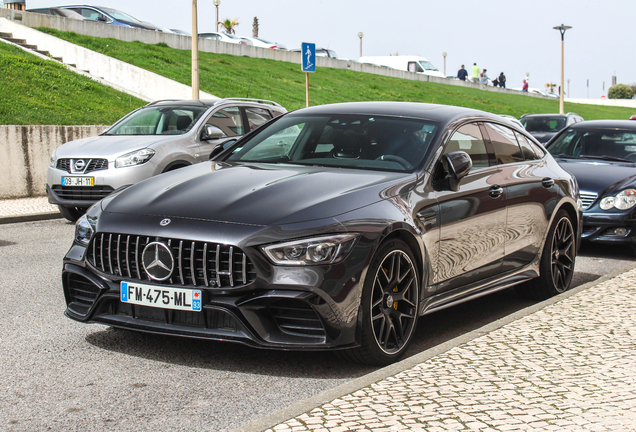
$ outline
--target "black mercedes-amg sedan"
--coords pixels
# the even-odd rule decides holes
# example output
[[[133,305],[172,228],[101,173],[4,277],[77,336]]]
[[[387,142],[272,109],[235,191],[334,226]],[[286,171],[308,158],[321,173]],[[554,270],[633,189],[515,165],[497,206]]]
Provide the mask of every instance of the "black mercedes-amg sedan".
[[[610,244],[624,244],[636,249],[636,122],[629,120],[597,120],[577,123],[559,133],[551,142],[547,149],[562,167],[575,176],[580,187],[580,195],[583,206],[583,241]]]
[[[577,183],[529,134],[501,117],[470,109],[430,104],[391,102],[365,102],[316,106],[284,114],[248,134],[228,148],[213,151],[213,160],[161,175],[120,190],[92,206],[77,223],[74,242],[65,258],[62,277],[68,318],[146,332],[237,342],[259,347],[289,350],[333,349],[352,361],[381,365],[401,358],[412,338],[419,316],[514,285],[527,295],[543,299],[569,289],[580,235],[580,208]]]

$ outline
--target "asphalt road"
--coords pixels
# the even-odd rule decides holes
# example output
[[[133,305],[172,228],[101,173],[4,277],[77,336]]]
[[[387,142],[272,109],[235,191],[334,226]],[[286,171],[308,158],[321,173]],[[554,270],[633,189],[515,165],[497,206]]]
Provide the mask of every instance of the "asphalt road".
[[[232,344],[149,335],[113,329],[105,326],[80,324],[63,317],[64,302],[60,278],[62,257],[69,248],[73,233],[73,225],[60,220],[0,225],[0,406],[0,425],[10,431],[54,430],[75,431],[201,430],[222,431],[240,426],[374,370],[373,368],[346,363],[329,353],[297,353],[259,350]],[[508,290],[423,317],[409,355],[417,353],[528,306],[533,303],[515,296],[514,290]],[[616,248],[583,247],[577,261],[576,286],[634,263],[636,256],[628,249]]]

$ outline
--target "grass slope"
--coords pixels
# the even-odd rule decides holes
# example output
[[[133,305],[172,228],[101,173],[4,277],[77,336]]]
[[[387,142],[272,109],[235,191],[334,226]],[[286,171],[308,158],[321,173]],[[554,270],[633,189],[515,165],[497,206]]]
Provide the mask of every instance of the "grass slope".
[[[108,87],[68,70],[59,63],[42,59],[12,45],[0,43],[0,124],[29,125],[36,124],[55,125],[110,124],[133,109],[143,105],[143,101]]]
[[[479,109],[500,114],[508,114],[518,117],[525,113],[558,113],[558,101],[526,96],[484,91],[480,89],[400,79],[331,68],[319,68],[317,72],[310,75],[310,105],[352,101],[380,100],[399,101],[413,101],[446,104]],[[290,110],[305,106],[305,77],[297,64],[269,60],[199,52],[200,86],[202,90],[222,97],[250,97],[274,100]],[[162,43],[154,45],[87,36],[44,28],[39,30],[156,73],[187,85],[191,85],[191,51],[173,49]],[[566,104],[565,111],[573,111],[587,119],[617,118],[626,119],[633,114],[634,109],[575,104]]]

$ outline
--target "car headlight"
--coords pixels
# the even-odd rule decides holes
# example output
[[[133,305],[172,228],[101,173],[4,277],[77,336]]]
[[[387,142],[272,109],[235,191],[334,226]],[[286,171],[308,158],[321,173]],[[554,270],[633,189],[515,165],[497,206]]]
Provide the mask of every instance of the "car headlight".
[[[84,245],[88,245],[93,236],[95,232],[96,218],[90,217],[85,214],[78,219],[75,226],[75,240],[79,243]]]
[[[359,234],[343,234],[338,235],[319,237],[294,241],[261,247],[264,252],[275,264],[282,265],[292,265],[299,266],[310,265],[331,264],[339,262],[343,260],[352,248]]]
[[[145,148],[124,155],[117,158],[115,162],[115,167],[117,168],[133,166],[142,164],[150,160],[155,153],[155,151],[151,149]]]
[[[56,155],[56,151],[53,151],[53,152],[51,155],[49,163],[49,167],[54,168],[56,167],[57,158]]]
[[[636,190],[632,189],[628,189],[621,192],[615,196],[610,197],[606,197],[601,200],[600,205],[601,209],[605,210],[609,210],[615,208],[621,210],[626,210],[631,208],[636,205]]]

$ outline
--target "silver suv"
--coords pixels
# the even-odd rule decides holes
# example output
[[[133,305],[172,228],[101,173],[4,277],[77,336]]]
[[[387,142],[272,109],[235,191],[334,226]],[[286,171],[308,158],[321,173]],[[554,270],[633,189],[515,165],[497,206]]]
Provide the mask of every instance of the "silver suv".
[[[166,100],[153,102],[128,114],[100,135],[66,143],[56,149],[52,154],[48,168],[46,189],[49,203],[58,205],[63,217],[74,222],[94,203],[105,197],[120,187],[130,185],[158,174],[207,160],[215,153],[244,134],[287,111],[277,103],[263,100],[228,98],[208,101],[178,100]]]

